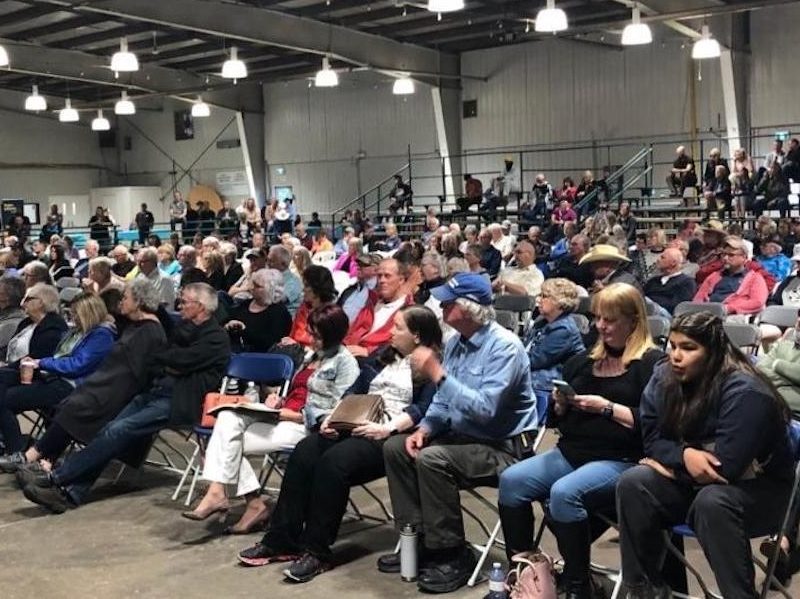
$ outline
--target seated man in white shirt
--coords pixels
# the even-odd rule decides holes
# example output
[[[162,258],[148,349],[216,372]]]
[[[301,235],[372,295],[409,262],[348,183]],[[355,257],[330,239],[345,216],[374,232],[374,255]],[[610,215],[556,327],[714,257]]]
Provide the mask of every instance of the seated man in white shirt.
[[[514,239],[509,235],[504,235],[502,227],[499,223],[492,223],[487,228],[492,238],[491,244],[500,252],[503,259],[507,261],[511,258],[514,245]]]
[[[502,269],[492,284],[494,292],[517,295],[528,295],[535,298],[539,295],[544,276],[534,263],[536,257],[533,245],[526,241],[521,241],[516,246],[513,253],[516,260],[516,265]]]
[[[139,271],[138,277],[147,279],[152,283],[159,293],[160,303],[165,304],[170,307],[174,306],[175,300],[175,289],[173,280],[169,277],[161,273],[158,267],[157,251],[151,247],[145,247],[138,251],[136,257],[136,261]]]

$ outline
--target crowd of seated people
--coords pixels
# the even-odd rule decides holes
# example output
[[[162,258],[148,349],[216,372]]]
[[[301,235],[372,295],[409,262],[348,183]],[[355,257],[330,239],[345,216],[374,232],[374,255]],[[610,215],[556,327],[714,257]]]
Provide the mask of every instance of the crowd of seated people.
[[[93,484],[113,458],[138,466],[159,429],[198,424],[205,394],[218,390],[232,351],[287,353],[297,370],[286,397],[268,394],[264,403],[280,412],[273,424],[230,410],[219,414],[206,451],[203,474],[209,490],[186,517],[197,521],[228,513],[234,497],[245,499],[246,510],[229,534],[267,530],[261,542],[240,552],[239,561],[250,566],[287,560],[286,578],[305,583],[333,566],[335,542],[351,487],[386,476],[396,525],[413,524],[419,532],[420,590],[446,593],[465,585],[477,560],[466,543],[458,490],[478,484],[499,487],[498,503],[508,554],[534,550],[532,502],[545,502],[564,566],[561,584],[569,599],[591,598],[590,545],[600,531],[592,515],[598,512],[620,518],[623,575],[630,597],[647,597],[667,584],[651,557],[657,553],[655,529],[686,521],[694,527],[725,597],[753,596],[755,580],[742,564],[749,536],[774,533],[786,502],[791,461],[785,429],[791,414],[799,414],[800,354],[792,331],[771,331],[772,346],[752,363],[724,338],[725,320],[753,321],[769,303],[800,308],[799,221],[773,220],[765,213],[752,231],[718,220],[684,223],[674,240],[658,227],[637,235],[635,211],[624,203],[615,211],[600,199],[588,225],[569,204],[603,185],[588,173],[581,183],[553,191],[542,177],[534,211],[560,200],[556,219],[517,232],[508,221],[477,227],[444,226],[432,218],[426,235],[411,239],[389,226],[390,244],[363,243],[373,230],[361,214],[333,246],[300,228],[246,251],[213,235],[201,236],[196,245],[152,244],[134,250],[120,245],[103,257],[94,245],[81,269],[66,259],[84,291],[69,305],[69,327],[62,315],[56,281],[65,252],[59,240],[0,281],[0,331],[7,333],[4,365],[0,370],[0,471],[14,473],[27,498],[57,514],[88,502]],[[389,418],[342,433],[330,428],[327,417],[347,394],[381,394]],[[276,504],[265,501],[251,459],[292,448]],[[493,303],[500,294],[530,297],[531,323],[511,330],[499,325]],[[544,419],[561,433],[555,449],[531,457],[519,444]],[[767,506],[759,519],[718,522],[710,515],[723,504],[749,509],[754,504]],[[780,576],[786,581],[800,563],[793,537],[767,541],[781,550]],[[34,408],[45,416],[44,434],[27,442],[16,417]],[[719,303],[727,316],[673,316],[680,302]],[[667,357],[648,331],[647,316],[672,319]],[[399,572],[399,555],[390,553],[377,560],[381,572]],[[692,182],[685,167],[674,167],[676,193]],[[701,184],[717,182],[723,163],[719,161]],[[749,167],[741,157],[731,167],[738,176]],[[554,381],[564,379],[572,391],[553,391]],[[34,369],[30,385],[23,378],[23,362]],[[594,327],[582,331],[576,312]],[[547,414],[537,414],[537,400],[548,405]],[[741,401],[742,390],[754,398],[751,405]],[[644,488],[659,501],[641,499]],[[769,185],[771,165],[760,178]],[[73,442],[84,447],[64,455]],[[691,164],[684,151],[676,162]]]

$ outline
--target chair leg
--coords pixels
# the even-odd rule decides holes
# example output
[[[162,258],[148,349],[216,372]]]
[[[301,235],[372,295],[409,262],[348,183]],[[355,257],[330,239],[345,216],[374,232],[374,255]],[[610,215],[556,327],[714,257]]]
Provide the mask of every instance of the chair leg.
[[[469,587],[476,586],[475,585],[490,551],[495,544],[501,528],[501,522],[499,518],[496,523],[480,553],[480,556],[472,573],[467,583]]]
[[[193,469],[195,461],[200,451],[200,446],[196,442],[192,441],[195,445],[194,451],[187,461],[187,465],[171,498],[175,502],[179,496],[189,474]]]
[[[704,597],[709,598],[724,599],[719,595],[709,590],[705,582],[697,569],[688,562],[683,554],[675,548],[671,542],[667,531],[663,531],[664,539],[667,550],[671,554],[689,570],[696,579],[704,594]]]
[[[187,496],[185,502],[185,506],[189,507],[192,501],[196,485],[200,472],[200,465],[198,464],[194,469],[192,479]]]

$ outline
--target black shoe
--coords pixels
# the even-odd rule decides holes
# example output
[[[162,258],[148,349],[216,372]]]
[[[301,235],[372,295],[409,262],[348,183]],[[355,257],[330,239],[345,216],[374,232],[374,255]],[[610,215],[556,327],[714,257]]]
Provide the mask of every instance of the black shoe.
[[[44,470],[38,462],[25,464],[18,469],[15,476],[18,484],[23,489],[29,485],[34,485],[43,488],[47,488],[54,485],[49,472]]]
[[[0,471],[7,473],[15,473],[22,465],[26,464],[26,459],[23,453],[18,451],[13,453],[0,456]]]
[[[477,563],[476,557],[470,548],[464,547],[455,550],[457,554],[448,559],[437,560],[419,575],[417,583],[419,590],[431,593],[447,593],[452,592],[466,585]]]
[[[256,567],[274,563],[292,561],[300,557],[295,553],[288,551],[277,550],[259,542],[252,546],[241,551],[238,556],[239,562],[247,566],[251,566]]]
[[[775,565],[774,576],[782,586],[787,586],[791,580],[792,575],[800,571],[800,549],[793,547],[787,552],[781,548],[778,553],[777,563]],[[774,554],[775,548],[777,541],[776,537],[769,537],[762,542],[759,549],[761,554],[768,559]],[[776,591],[778,587],[771,582],[769,588]]]
[[[47,509],[55,514],[61,514],[70,509],[77,507],[60,487],[54,486],[47,488],[43,488],[33,485],[28,485],[23,488],[23,494],[29,500]]]
[[[309,553],[305,553],[300,559],[293,562],[288,568],[283,571],[284,576],[293,582],[302,583],[308,582],[318,575],[327,571],[332,568],[331,564]]]
[[[401,569],[401,558],[400,551],[382,555],[377,559],[377,567],[380,572],[385,573],[400,573]]]

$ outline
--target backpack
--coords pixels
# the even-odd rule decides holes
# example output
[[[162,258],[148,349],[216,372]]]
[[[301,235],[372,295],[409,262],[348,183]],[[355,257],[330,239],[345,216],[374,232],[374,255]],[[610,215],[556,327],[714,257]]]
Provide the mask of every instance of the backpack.
[[[512,563],[516,563],[516,569],[510,571],[507,577],[506,585],[509,590],[509,599],[557,599],[555,575],[552,559],[542,551],[531,551],[514,555],[511,559]],[[515,579],[513,585],[508,584],[513,575]]]

